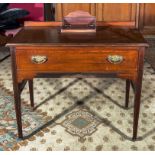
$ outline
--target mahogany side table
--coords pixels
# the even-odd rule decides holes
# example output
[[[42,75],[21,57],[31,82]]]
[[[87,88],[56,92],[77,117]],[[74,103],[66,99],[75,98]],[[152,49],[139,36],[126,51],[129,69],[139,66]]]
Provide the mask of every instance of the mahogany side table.
[[[140,107],[140,102],[142,82],[143,68],[144,53],[148,45],[139,31],[135,29],[125,28],[116,28],[109,26],[98,26],[96,33],[72,33],[60,34],[60,23],[54,22],[37,22],[39,23],[28,24],[6,45],[10,47],[12,60],[12,70],[13,84],[15,103],[16,116],[17,120],[18,134],[19,138],[23,138],[22,126],[21,109],[21,92],[26,82],[29,81],[30,94],[31,104],[32,108],[34,106],[33,99],[33,78],[38,77],[52,77],[52,75],[73,74],[84,74],[88,75],[91,74],[114,77],[119,78],[126,79],[126,102],[125,106],[128,107],[129,97],[129,92],[130,84],[133,86],[135,95],[134,100],[134,107],[133,130],[133,140],[136,140],[137,136],[138,123]]]

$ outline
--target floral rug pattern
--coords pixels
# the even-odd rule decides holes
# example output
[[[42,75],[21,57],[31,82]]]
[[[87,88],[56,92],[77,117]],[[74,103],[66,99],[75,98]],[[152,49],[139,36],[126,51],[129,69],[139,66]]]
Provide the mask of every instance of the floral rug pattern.
[[[22,140],[17,138],[17,128],[15,112],[14,105],[14,100],[12,94],[6,91],[0,87],[0,150],[7,150],[12,147],[18,142],[19,142]],[[25,136],[30,134],[32,132],[39,128],[44,121],[45,123],[44,115],[36,113],[37,112],[32,112],[31,108],[27,105],[23,105],[22,112],[23,117],[22,115],[23,121],[22,119],[23,129],[23,133]]]
[[[125,99],[125,80],[109,78],[85,78],[81,77],[63,78],[58,79],[54,78],[34,79],[34,88],[35,104],[36,110],[32,112],[29,101],[29,93],[27,85],[22,94],[23,106],[22,115],[23,113],[24,134],[29,136],[23,140],[19,140],[16,136],[16,126],[12,90],[11,70],[10,57],[0,64],[0,150],[34,150],[50,151],[55,150],[70,150],[75,151],[80,150],[84,151],[91,150],[155,150],[155,81],[155,77],[154,72],[148,63],[145,62],[144,71],[143,84],[140,115],[138,133],[138,139],[135,143],[131,140],[132,134],[133,112],[133,91],[130,92],[130,104],[128,109],[124,109]]]

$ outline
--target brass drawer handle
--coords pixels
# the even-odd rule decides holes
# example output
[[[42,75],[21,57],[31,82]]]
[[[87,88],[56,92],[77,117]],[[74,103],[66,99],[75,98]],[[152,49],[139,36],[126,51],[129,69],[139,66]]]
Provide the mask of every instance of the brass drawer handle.
[[[109,55],[107,58],[107,59],[110,63],[117,64],[121,63],[124,59],[123,56],[117,55]]]
[[[31,56],[31,61],[36,64],[42,64],[46,62],[47,60],[47,56],[43,56],[37,55],[35,56]]]

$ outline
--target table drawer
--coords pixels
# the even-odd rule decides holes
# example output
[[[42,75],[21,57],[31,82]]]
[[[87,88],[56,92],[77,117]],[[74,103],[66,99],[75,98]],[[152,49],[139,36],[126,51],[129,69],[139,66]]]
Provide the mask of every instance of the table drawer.
[[[73,48],[65,48],[37,49],[27,49],[21,50],[21,49],[16,51],[16,61],[18,68],[16,69],[21,70],[30,70],[41,71],[62,72],[95,72],[110,71],[129,70],[133,70],[137,69],[137,65],[138,51],[129,49],[125,50],[119,49],[108,49],[90,48],[82,47],[80,48],[77,47]]]

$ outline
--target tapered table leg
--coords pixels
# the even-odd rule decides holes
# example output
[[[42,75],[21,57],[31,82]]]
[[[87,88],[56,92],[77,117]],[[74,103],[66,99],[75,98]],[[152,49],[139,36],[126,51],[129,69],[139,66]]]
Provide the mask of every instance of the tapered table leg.
[[[138,122],[139,117],[140,105],[141,91],[142,83],[140,80],[137,84],[135,92],[134,107],[134,120],[133,124],[134,122],[133,127],[133,140],[136,140],[137,136]]]
[[[136,79],[134,83],[135,87],[135,91],[134,106],[134,112],[133,127],[133,140],[135,141],[137,138],[138,121],[139,120],[140,104],[141,94],[142,84],[143,68],[144,53],[144,49],[142,48],[139,53],[139,63],[138,68],[137,75]]]
[[[126,81],[126,91],[125,104],[125,108],[128,108],[129,100],[130,86],[130,80],[128,78]]]
[[[31,107],[34,108],[34,97],[33,84],[33,78],[32,80],[28,80],[29,87],[30,97]]]
[[[21,114],[22,116],[21,111],[21,99],[20,95],[21,93],[19,88],[19,84],[18,83],[14,83],[14,96],[15,102],[14,100],[15,104],[14,102],[15,106],[16,118],[17,122],[18,136],[19,138],[23,138],[22,127],[22,121]]]
[[[21,105],[21,92],[20,83],[18,81],[17,73],[16,69],[15,56],[15,48],[12,47],[10,51],[11,52],[12,64],[12,75],[13,83],[14,97],[14,101],[15,109],[17,124],[18,136],[19,138],[23,138],[22,125],[22,120]]]

